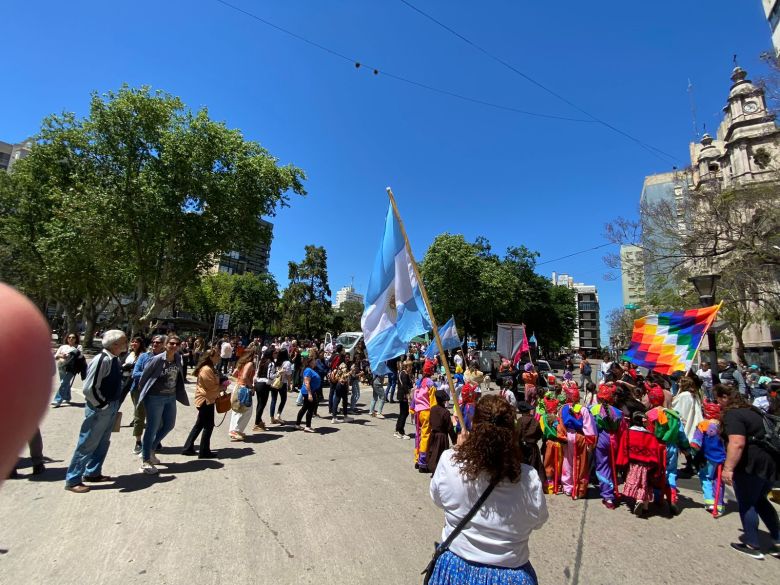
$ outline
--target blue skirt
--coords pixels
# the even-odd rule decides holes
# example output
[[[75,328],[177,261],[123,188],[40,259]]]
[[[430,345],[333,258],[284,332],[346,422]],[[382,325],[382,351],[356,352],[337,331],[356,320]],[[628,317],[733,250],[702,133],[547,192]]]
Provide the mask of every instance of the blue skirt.
[[[538,585],[537,576],[530,562],[516,568],[504,568],[470,562],[447,550],[437,561],[430,581],[430,585]]]

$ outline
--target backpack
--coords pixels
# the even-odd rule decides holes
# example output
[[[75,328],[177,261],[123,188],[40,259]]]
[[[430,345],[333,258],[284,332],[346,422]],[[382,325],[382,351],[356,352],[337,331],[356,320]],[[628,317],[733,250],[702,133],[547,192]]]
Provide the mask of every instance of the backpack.
[[[74,374],[78,373],[80,369],[79,357],[81,356],[81,352],[77,350],[69,352],[63,364],[63,371]]]
[[[780,460],[780,416],[769,414],[759,410],[761,415],[764,428],[764,432],[762,436],[752,436],[747,439],[752,443],[758,445],[773,456],[776,460]]]

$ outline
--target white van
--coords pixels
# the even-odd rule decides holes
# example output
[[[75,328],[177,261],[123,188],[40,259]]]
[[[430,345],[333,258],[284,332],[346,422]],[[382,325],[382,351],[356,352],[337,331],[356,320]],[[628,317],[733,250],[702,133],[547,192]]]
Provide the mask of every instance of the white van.
[[[364,338],[362,332],[344,332],[337,337],[333,342],[334,348],[338,345],[342,345],[346,353],[350,354],[350,357],[354,358],[354,354],[359,342]]]

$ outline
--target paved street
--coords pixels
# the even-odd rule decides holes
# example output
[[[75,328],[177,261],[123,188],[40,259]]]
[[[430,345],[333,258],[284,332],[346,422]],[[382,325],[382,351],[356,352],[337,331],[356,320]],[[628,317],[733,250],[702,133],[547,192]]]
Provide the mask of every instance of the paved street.
[[[319,434],[304,434],[288,426],[253,435],[244,444],[227,441],[227,422],[215,431],[213,445],[221,459],[202,461],[177,454],[195,417],[195,409],[179,406],[177,426],[160,455],[162,473],[156,477],[140,475],[129,427],[114,435],[104,471],[116,477],[116,483],[97,486],[89,495],[64,492],[63,479],[83,414],[82,408],[66,407],[50,411],[42,427],[46,455],[54,460],[40,479],[8,481],[0,491],[0,579],[1,583],[114,584],[150,583],[171,585],[234,584],[420,584],[420,572],[430,558],[433,541],[439,536],[443,517],[428,496],[428,478],[412,469],[412,442],[392,438],[397,404],[386,405],[387,421],[360,416],[352,423],[333,425],[323,417],[313,422]],[[770,558],[760,563],[739,555],[727,546],[738,534],[739,520],[731,503],[727,515],[715,521],[701,509],[696,481],[684,481],[681,493],[682,515],[674,519],[658,516],[636,520],[625,507],[610,512],[602,507],[593,489],[590,500],[576,502],[561,496],[549,498],[550,520],[531,540],[532,561],[543,585],[704,582],[748,584],[776,582],[780,561]],[[285,414],[288,420],[294,417],[294,398],[291,394]],[[123,409],[125,425],[130,421],[129,399]]]

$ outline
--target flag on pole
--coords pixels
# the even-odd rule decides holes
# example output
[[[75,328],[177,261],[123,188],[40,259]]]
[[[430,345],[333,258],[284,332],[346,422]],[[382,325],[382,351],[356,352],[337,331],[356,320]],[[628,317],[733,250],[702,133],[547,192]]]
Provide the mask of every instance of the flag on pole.
[[[631,343],[628,349],[621,358],[660,373],[669,375],[677,371],[688,371],[705,334],[714,320],[720,305],[698,309],[654,314],[635,320]]]
[[[458,348],[462,346],[461,340],[459,339],[453,316],[450,320],[439,329],[440,336],[444,350],[450,350]],[[439,353],[436,342],[432,342],[429,346],[425,354],[425,358],[432,359]]]
[[[529,352],[529,342],[526,335],[525,327],[523,324],[522,329],[522,339],[519,347],[517,351],[514,356],[513,362],[515,365],[521,361],[522,354]]]
[[[412,264],[399,224],[393,212],[392,205],[388,205],[384,233],[369,282],[361,325],[372,371],[384,372],[384,362],[405,353],[412,338],[430,331],[432,327]]]

